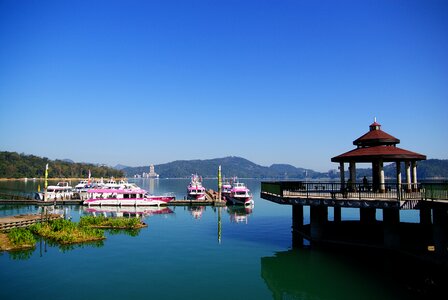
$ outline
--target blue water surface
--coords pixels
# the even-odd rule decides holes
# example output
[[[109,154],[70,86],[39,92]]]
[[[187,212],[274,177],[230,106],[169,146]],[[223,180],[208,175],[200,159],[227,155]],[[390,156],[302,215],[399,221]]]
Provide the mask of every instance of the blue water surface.
[[[133,233],[106,231],[107,240],[97,243],[62,247],[40,239],[32,252],[0,253],[0,299],[135,299],[389,299],[406,298],[407,294],[388,284],[387,280],[373,275],[369,270],[356,263],[342,260],[331,253],[292,248],[291,227],[291,207],[272,203],[260,198],[260,182],[256,180],[245,180],[254,195],[255,205],[252,211],[230,207],[170,207],[170,212],[161,214],[153,213],[142,218],[149,226]],[[174,179],[138,179],[137,184],[155,194],[173,192],[180,200],[184,197],[188,180]],[[34,206],[20,206],[2,205],[0,209],[0,216],[39,212],[41,208]],[[78,221],[81,215],[91,214],[82,206],[59,207],[74,221]],[[204,180],[205,187],[216,189],[216,180]],[[343,212],[345,218],[356,218],[356,213],[349,210]],[[19,189],[35,189],[36,183],[26,187],[13,187]],[[305,209],[305,222],[309,221],[309,210]]]

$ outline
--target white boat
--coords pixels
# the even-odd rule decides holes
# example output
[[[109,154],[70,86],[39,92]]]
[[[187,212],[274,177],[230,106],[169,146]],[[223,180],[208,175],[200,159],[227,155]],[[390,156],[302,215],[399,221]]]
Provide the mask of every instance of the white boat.
[[[83,203],[84,205],[93,206],[97,205],[114,206],[138,206],[163,205],[173,200],[174,200],[174,196],[159,196],[149,195],[146,190],[140,188],[135,186],[131,186],[130,188],[99,188],[89,189],[87,193],[87,198]]]
[[[84,211],[93,215],[94,216],[98,215],[102,215],[106,217],[115,217],[132,216],[141,217],[149,216],[167,214],[171,214],[175,213],[168,207],[148,206],[144,207],[144,206],[139,207],[131,206],[122,207],[114,206],[95,206],[93,207],[89,207],[83,208]]]
[[[232,187],[231,183],[228,181],[226,181],[222,183],[221,190],[222,197],[226,200],[227,198],[230,194]]]
[[[46,190],[45,193],[44,199],[47,201],[54,200],[67,200],[72,198],[73,196],[73,190],[72,186],[70,186],[68,182],[58,182],[57,185],[49,185]]]
[[[245,185],[244,183],[240,182],[236,180],[232,183],[232,187],[229,194],[226,196],[226,200],[231,202],[234,204],[241,204],[246,206],[250,206],[254,204],[253,197],[249,190]]]
[[[187,191],[188,199],[195,200],[205,200],[206,198],[206,191],[205,187],[202,186],[202,180],[198,175],[194,174],[191,178],[191,182],[189,184],[187,188]]]

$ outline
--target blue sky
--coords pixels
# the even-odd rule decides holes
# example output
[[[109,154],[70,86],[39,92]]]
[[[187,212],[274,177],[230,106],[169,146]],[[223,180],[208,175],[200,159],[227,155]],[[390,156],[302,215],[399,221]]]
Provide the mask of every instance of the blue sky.
[[[321,171],[338,168],[329,159],[353,148],[352,141],[365,133],[375,116],[385,131],[401,140],[400,147],[440,159],[448,159],[448,1],[423,0],[419,1],[313,1],[309,0],[205,1],[138,1],[134,0],[112,1],[32,1],[0,0],[0,150],[79,161],[138,166],[163,163],[183,159],[207,159],[228,156],[240,156],[262,165],[285,163]]]

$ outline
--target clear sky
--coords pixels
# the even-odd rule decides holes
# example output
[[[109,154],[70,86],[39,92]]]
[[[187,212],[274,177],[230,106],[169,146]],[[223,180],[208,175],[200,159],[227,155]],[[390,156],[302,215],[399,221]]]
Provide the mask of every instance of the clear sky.
[[[68,158],[75,161],[138,166],[171,162],[175,160],[206,159],[228,156],[240,156],[262,165],[285,163],[321,171],[338,168],[329,159],[354,148],[352,141],[365,133],[375,117],[385,131],[401,140],[399,147],[424,154],[431,158],[448,159],[448,1],[422,0],[323,1],[303,0],[218,0],[150,1],[124,0],[52,1],[0,0],[0,151],[13,151],[56,159]]]

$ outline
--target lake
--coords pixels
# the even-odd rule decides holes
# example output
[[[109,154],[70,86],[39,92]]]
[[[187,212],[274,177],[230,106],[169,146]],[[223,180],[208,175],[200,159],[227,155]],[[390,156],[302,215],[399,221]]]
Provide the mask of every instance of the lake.
[[[304,248],[292,250],[291,223],[291,207],[272,203],[260,198],[260,180],[240,180],[246,183],[254,195],[255,206],[251,211],[234,207],[171,207],[167,210],[150,212],[143,218],[148,227],[135,232],[106,231],[107,239],[99,243],[61,247],[44,240],[38,240],[35,250],[23,252],[0,252],[0,299],[196,299],[408,299],[428,296],[427,283],[417,267],[380,253],[370,253],[357,250],[352,253]],[[174,192],[177,199],[183,199],[189,179],[135,179],[130,180],[154,194]],[[0,189],[23,191],[37,190],[37,185],[42,183],[30,181],[0,182]],[[33,206],[0,205],[0,216],[38,212],[40,208]],[[84,206],[58,207],[76,222],[83,215],[91,214]],[[343,219],[357,218],[356,210],[343,209]],[[216,180],[204,179],[204,187],[217,190]],[[411,220],[417,217],[412,212],[402,216]],[[305,223],[309,222],[309,210],[305,209]],[[413,270],[418,275],[409,276]]]

